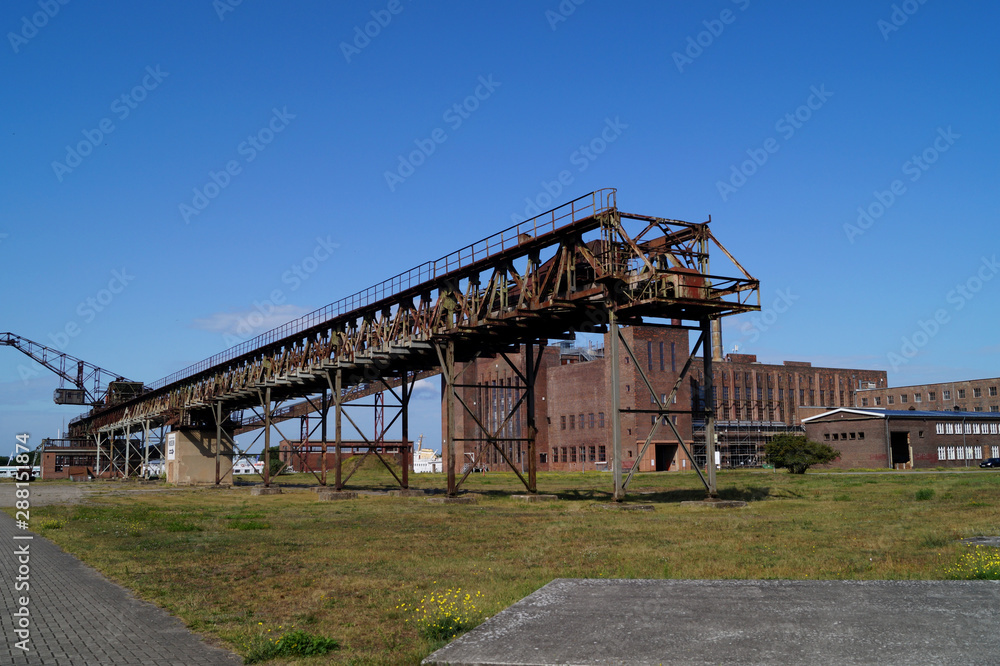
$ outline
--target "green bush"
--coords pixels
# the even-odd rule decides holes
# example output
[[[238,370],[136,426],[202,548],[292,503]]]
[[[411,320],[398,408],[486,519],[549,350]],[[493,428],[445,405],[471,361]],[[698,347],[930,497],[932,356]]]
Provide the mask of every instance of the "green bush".
[[[279,657],[303,657],[323,655],[339,648],[339,644],[336,640],[310,634],[301,630],[294,630],[275,639],[268,638],[266,633],[260,633],[245,645],[244,664],[252,664],[266,661]]]
[[[768,460],[777,468],[787,468],[791,474],[803,474],[811,465],[824,464],[832,461],[840,456],[840,452],[825,444],[812,441],[801,435],[783,435],[776,435],[765,447],[765,453]]]
[[[929,488],[924,488],[919,490],[915,493],[915,497],[916,501],[926,501],[931,499],[934,497],[935,491]]]

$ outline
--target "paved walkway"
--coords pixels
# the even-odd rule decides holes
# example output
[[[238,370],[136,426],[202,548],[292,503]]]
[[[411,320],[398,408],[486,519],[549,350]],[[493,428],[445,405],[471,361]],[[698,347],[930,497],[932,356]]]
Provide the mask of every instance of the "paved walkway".
[[[719,664],[906,664],[1000,664],[1000,581],[755,581],[583,580],[557,579],[426,658],[423,664],[492,666],[592,665]]]
[[[0,652],[0,664],[42,666],[189,666],[239,664],[243,661],[232,653],[208,645],[175,618],[156,606],[139,600],[51,542],[30,532],[17,529],[15,522],[7,513],[0,512],[0,577],[3,581],[3,636],[6,644]],[[25,634],[17,635],[21,599],[28,598],[28,652],[16,647]],[[27,561],[27,590],[18,591],[19,559]],[[16,552],[26,546],[28,551],[27,557]],[[14,491],[3,486],[4,494]],[[31,540],[14,537],[32,536]]]

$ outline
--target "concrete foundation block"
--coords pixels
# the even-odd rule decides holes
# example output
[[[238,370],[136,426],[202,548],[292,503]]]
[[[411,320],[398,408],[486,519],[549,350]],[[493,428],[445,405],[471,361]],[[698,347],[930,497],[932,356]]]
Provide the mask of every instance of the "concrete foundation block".
[[[275,495],[282,494],[282,489],[277,487],[255,487],[251,489],[251,495],[254,496]]]
[[[397,490],[390,490],[387,494],[393,497],[424,497],[428,494],[426,491],[419,489],[401,489]]]

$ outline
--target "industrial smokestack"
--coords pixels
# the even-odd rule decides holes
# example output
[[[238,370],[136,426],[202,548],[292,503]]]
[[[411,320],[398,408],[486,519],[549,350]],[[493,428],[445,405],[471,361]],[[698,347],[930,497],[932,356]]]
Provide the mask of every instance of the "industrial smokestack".
[[[711,321],[711,337],[712,355],[713,361],[723,361],[723,347],[721,325],[721,319],[715,319]]]

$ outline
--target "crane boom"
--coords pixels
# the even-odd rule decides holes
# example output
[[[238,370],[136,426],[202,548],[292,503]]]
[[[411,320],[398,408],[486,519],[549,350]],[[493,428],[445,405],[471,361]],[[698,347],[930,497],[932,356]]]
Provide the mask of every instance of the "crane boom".
[[[10,346],[20,351],[59,376],[61,380],[61,388],[55,391],[55,403],[62,404],[97,405],[103,403],[111,384],[115,382],[135,383],[117,374],[63,352],[46,346],[10,332],[0,333],[0,345]],[[63,388],[67,382],[75,388],[70,390]]]

